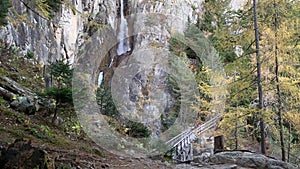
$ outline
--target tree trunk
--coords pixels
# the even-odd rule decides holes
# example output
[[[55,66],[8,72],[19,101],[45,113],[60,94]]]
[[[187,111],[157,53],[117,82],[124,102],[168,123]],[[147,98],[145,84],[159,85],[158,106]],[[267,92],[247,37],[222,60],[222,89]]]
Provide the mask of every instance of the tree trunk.
[[[261,62],[259,52],[260,51],[259,46],[259,36],[257,20],[257,7],[256,0],[253,0],[254,18],[254,23],[255,37],[256,51],[257,69],[257,81],[258,87],[259,105],[258,104],[259,108],[261,111],[263,108],[263,94],[261,80]],[[264,127],[264,121],[262,115],[260,117],[260,121],[261,139],[261,152],[262,154],[266,154],[265,136]]]
[[[12,101],[14,97],[15,99],[16,97],[17,96],[13,93],[9,91],[4,88],[1,87],[1,83],[0,86],[0,96],[4,97],[2,98],[9,101]]]
[[[238,120],[236,117],[235,128],[235,135],[234,133],[235,137],[235,150],[238,150],[238,124],[237,120]]]
[[[50,72],[48,73],[49,70],[50,71],[47,67],[48,66],[44,65],[43,72],[44,79],[46,88],[51,88],[53,86],[53,82],[52,75],[50,75]]]
[[[275,11],[274,18],[275,36],[275,67],[276,81],[276,85],[278,100],[278,115],[279,127],[280,137],[280,141],[282,156],[282,161],[286,161],[285,151],[284,140],[283,127],[282,110],[281,92],[280,88],[279,79],[279,69],[278,52],[278,19],[277,12],[276,0],[274,0],[274,7]]]
[[[288,162],[290,162],[290,157],[291,143],[291,123],[289,123],[289,133],[288,137],[289,135],[288,140]]]
[[[239,149],[238,148],[238,116],[236,113],[235,124],[235,134],[234,132],[235,140],[235,150]],[[237,73],[235,69],[234,74],[234,83],[236,80],[236,75]],[[237,103],[236,102],[236,107],[238,107]]]

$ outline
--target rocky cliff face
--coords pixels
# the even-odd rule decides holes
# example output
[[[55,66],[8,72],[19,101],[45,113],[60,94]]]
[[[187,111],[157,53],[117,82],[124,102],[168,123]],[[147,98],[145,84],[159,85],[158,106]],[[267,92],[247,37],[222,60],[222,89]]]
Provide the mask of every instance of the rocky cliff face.
[[[55,16],[49,20],[38,13],[34,8],[30,6],[30,1],[28,0],[23,1],[15,0],[11,0],[12,6],[9,12],[9,24],[0,30],[0,37],[11,46],[16,46],[25,54],[29,52],[34,53],[36,58],[43,63],[57,59],[62,58],[68,59],[72,64],[76,57],[78,47],[84,42],[87,36],[87,29],[94,21],[100,24],[110,24],[115,30],[116,28],[115,20],[117,13],[116,3],[112,0],[78,0],[66,1],[62,4],[59,12],[55,14]],[[97,15],[98,21],[95,20]]]
[[[176,31],[182,33],[183,33],[187,26],[189,21],[191,23],[196,23],[198,17],[202,10],[202,0],[173,0],[155,1],[147,0],[149,1],[134,0],[129,4],[130,8],[128,13],[135,17],[133,22],[132,35],[143,34],[137,38],[135,42],[136,47],[138,45],[146,46],[152,43],[156,43],[164,44],[164,47],[167,47],[167,42],[170,38],[170,34]]]
[[[76,57],[78,47],[85,41],[88,31],[87,29],[93,21],[99,22],[110,25],[113,30],[117,31],[118,27],[119,1],[109,0],[79,0],[65,1],[62,5],[60,10],[54,17],[49,20],[39,15],[38,11],[31,7],[29,0],[22,1],[16,0],[11,0],[12,6],[9,12],[9,25],[0,29],[0,37],[11,46],[18,46],[24,55],[28,52],[33,52],[38,60],[45,63],[59,58],[66,58],[73,63]],[[180,1],[182,0],[148,1],[134,0],[132,1],[125,1],[126,5],[126,15],[137,14],[159,13],[165,15],[172,15],[173,19],[167,21],[172,30],[183,31],[187,24],[188,18],[193,22],[197,20],[197,15],[201,9],[201,1],[191,0]],[[170,30],[166,31],[166,27],[161,25],[156,25],[161,29],[157,29],[151,26],[151,32],[155,31],[158,34],[163,37],[169,37]],[[131,25],[131,33],[138,32],[143,21],[138,15],[134,23],[135,26]],[[148,42],[150,37],[147,38]]]
[[[101,65],[101,69],[104,73],[104,81],[110,81],[111,83],[113,97],[123,115],[129,119],[140,121],[145,124],[151,129],[155,136],[159,136],[162,128],[161,116],[169,116],[173,109],[176,100],[169,89],[168,77],[174,70],[169,69],[168,56],[168,43],[172,33],[177,32],[183,33],[187,27],[188,23],[196,23],[199,14],[200,14],[202,1],[175,0],[155,1],[140,1],[134,0],[132,1],[127,1],[126,8],[129,35],[132,51],[124,55],[118,56],[115,53],[113,67],[107,69]],[[191,111],[190,108],[184,106],[180,108],[187,113]],[[189,115],[193,118],[193,112]]]

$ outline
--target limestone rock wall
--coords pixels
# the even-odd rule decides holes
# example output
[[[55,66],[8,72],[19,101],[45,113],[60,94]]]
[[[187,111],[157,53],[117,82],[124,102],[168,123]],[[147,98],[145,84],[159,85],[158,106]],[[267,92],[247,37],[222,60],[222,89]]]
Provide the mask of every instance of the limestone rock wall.
[[[59,12],[52,18],[50,20],[45,18],[30,7],[30,0],[24,0],[24,3],[18,0],[11,0],[12,6],[9,11],[8,22],[9,20],[8,26],[0,28],[0,37],[11,46],[17,46],[24,55],[29,52],[33,52],[38,60],[43,63],[61,58],[67,58],[72,64],[76,57],[78,47],[86,41],[86,28],[90,22],[94,20],[96,16],[103,19],[99,21],[110,25],[116,30],[116,26],[115,19],[117,14],[116,3],[112,0],[68,0],[63,3]],[[101,11],[102,15],[97,16]]]

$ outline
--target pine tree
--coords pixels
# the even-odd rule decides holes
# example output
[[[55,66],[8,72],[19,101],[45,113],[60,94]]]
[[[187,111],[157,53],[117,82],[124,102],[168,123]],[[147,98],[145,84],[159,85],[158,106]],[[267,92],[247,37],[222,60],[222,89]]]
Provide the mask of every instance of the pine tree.
[[[56,107],[52,121],[56,120],[57,112],[58,108],[60,107],[62,103],[72,104],[73,103],[72,94],[72,83],[73,69],[71,68],[71,64],[63,59],[61,60],[57,60],[54,62],[50,63],[49,67],[50,71],[50,75],[53,77],[54,83],[53,87],[46,89],[45,95],[55,100],[56,102]]]

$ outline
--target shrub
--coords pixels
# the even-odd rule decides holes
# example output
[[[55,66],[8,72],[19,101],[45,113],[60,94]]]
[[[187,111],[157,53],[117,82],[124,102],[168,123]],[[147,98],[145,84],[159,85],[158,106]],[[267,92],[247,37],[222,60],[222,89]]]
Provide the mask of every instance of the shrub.
[[[151,133],[145,125],[139,122],[131,121],[129,121],[126,126],[128,126],[126,127],[130,129],[127,132],[128,135],[132,137],[139,138],[143,138],[148,137],[152,134]]]

